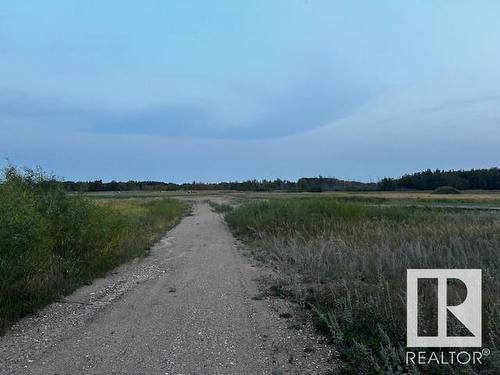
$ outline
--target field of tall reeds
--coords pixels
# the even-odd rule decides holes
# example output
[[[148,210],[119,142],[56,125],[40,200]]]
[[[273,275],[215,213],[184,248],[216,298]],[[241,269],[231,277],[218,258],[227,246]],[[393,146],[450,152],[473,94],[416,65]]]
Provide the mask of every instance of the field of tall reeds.
[[[494,212],[445,208],[399,207],[380,207],[332,198],[299,198],[295,199],[279,199],[243,205],[227,213],[226,220],[236,235],[247,242],[255,258],[278,267],[280,276],[269,285],[269,293],[286,296],[313,310],[318,328],[325,332],[340,353],[340,374],[395,374],[416,373],[433,374],[462,373],[497,373],[500,366],[499,352],[500,332],[500,213]],[[406,336],[406,270],[410,268],[481,268],[483,272],[483,345],[493,352],[480,367],[468,367],[428,366],[410,367],[405,364]],[[419,314],[419,326],[431,331],[436,318],[436,310],[430,305]],[[436,289],[423,288],[421,297],[424,302],[436,300]],[[463,289],[457,284],[450,295],[455,302],[463,300]],[[463,329],[457,324],[449,328],[454,334]]]
[[[94,201],[79,195],[68,196],[60,182],[40,171],[24,170],[9,167],[4,170],[0,183],[0,333],[14,321],[53,301],[98,277],[125,261],[147,254],[148,250],[182,215],[186,206],[178,201],[169,199],[149,200],[122,200]]]

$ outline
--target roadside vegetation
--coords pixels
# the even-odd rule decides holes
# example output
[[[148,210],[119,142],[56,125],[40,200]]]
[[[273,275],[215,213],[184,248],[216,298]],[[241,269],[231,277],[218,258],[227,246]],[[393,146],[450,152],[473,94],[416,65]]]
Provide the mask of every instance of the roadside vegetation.
[[[62,183],[40,171],[30,170],[21,171],[12,166],[4,169],[0,184],[0,334],[14,321],[53,301],[112,269],[121,263],[146,254],[151,245],[179,220],[185,210],[184,203],[170,199],[152,200],[112,200],[96,202],[80,195],[67,195]]]
[[[231,205],[227,204],[222,204],[211,201],[209,201],[209,204],[214,212],[221,213],[227,213],[232,211],[233,209],[233,207]]]
[[[446,208],[384,207],[332,198],[299,198],[295,199],[279,199],[243,205],[226,214],[226,220],[236,235],[247,242],[254,256],[261,261],[277,267],[280,271],[269,287],[268,293],[288,297],[313,310],[318,325],[340,352],[341,374],[383,374],[422,373],[426,374],[475,373],[479,369],[423,366],[408,368],[405,363],[406,329],[406,269],[411,268],[481,268],[483,272],[483,346],[493,351],[480,369],[481,373],[494,373],[500,366],[499,350],[500,338],[500,213],[494,212]],[[419,326],[430,331],[437,318],[431,305],[419,315]],[[426,288],[421,291],[423,300],[434,300],[436,289]],[[458,304],[463,298],[463,290],[457,285],[451,295]],[[461,329],[457,324],[450,328],[456,333]]]

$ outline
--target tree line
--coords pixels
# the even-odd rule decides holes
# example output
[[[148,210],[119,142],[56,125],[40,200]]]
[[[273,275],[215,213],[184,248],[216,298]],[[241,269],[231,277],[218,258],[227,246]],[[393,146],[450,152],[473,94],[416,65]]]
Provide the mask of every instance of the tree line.
[[[425,171],[412,174],[406,174],[399,178],[385,178],[378,182],[378,186],[379,190],[401,190],[405,189],[418,190],[433,190],[442,186],[450,186],[460,190],[487,190],[500,189],[500,168],[491,168],[487,169],[457,170],[446,171],[437,169],[433,171],[429,169]]]
[[[277,179],[273,180],[255,180],[213,183],[196,182],[179,184],[169,182],[153,181],[133,181],[121,182],[117,181],[105,182],[101,180],[91,181],[65,181],[64,183],[66,190],[76,192],[129,191],[152,191],[199,190],[224,190],[247,191],[280,191],[303,192],[340,191],[359,190],[357,191],[377,190],[377,184],[341,180],[334,178],[320,176],[312,178],[300,178],[297,182],[286,180]]]
[[[381,190],[385,191],[394,190],[433,190],[442,186],[451,186],[461,190],[476,189],[490,190],[495,189],[500,189],[500,168],[491,168],[489,169],[455,170],[445,171],[437,169],[433,171],[429,169],[425,171],[412,174],[406,174],[399,178],[384,178],[376,183],[367,183],[355,181],[343,180],[331,177],[304,177],[294,181],[278,179],[272,180],[254,180],[214,183],[194,182],[181,184],[158,181],[132,181],[123,182],[117,181],[105,182],[101,180],[89,181],[64,181],[66,190],[75,192],[126,191],[141,191],[210,190],[259,191],[317,192],[328,191],[368,191]]]

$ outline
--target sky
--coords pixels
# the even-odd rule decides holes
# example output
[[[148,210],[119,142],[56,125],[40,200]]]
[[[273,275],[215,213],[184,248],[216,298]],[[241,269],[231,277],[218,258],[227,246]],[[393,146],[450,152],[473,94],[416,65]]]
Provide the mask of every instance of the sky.
[[[0,1],[0,165],[39,166],[67,180],[110,180],[219,181],[270,178],[296,179],[302,176],[329,176],[366,181],[427,169],[463,169],[500,166],[500,1],[469,0],[369,1],[296,0],[208,1],[197,0]]]

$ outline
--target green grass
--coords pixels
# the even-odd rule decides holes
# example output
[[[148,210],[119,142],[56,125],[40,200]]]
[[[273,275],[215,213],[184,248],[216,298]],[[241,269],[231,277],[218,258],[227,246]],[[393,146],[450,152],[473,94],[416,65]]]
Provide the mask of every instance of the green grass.
[[[406,368],[404,361],[406,326],[406,269],[411,268],[483,268],[484,330],[482,344],[493,352],[480,371],[492,371],[499,366],[500,322],[500,213],[446,208],[386,207],[368,205],[331,198],[305,198],[301,199],[279,199],[240,206],[226,215],[226,220],[236,235],[247,241],[254,255],[261,261],[271,263],[280,269],[279,277],[270,286],[269,293],[289,297],[314,310],[318,327],[326,333],[339,350],[342,364],[341,373],[353,374],[417,373],[415,368]],[[418,371],[429,374],[450,373],[452,369],[445,367],[420,367]],[[420,322],[424,327],[436,318],[433,309],[423,311]],[[429,290],[424,298],[433,299],[435,291]],[[460,292],[458,288],[451,296],[458,301]]]
[[[294,198],[309,198],[313,197],[330,198],[336,198],[353,202],[379,204],[406,205],[421,203],[426,205],[435,204],[439,204],[482,206],[495,206],[500,207],[500,191],[463,191],[457,195],[436,195],[431,192],[417,191],[399,191],[395,192],[377,191],[375,192],[326,192],[318,193],[272,192],[248,192],[230,193],[234,197],[239,197],[245,199],[262,199],[283,198],[287,199]]]
[[[10,167],[5,170],[0,186],[0,272],[0,333],[16,320],[30,313],[104,274],[118,265],[135,257],[146,255],[151,245],[179,220],[186,208],[182,202],[167,199],[145,201],[133,200],[112,200],[97,202],[78,195],[67,196],[60,183],[38,171],[27,170],[22,172]]]
[[[234,208],[230,205],[226,204],[221,204],[211,201],[209,201],[209,204],[214,212],[221,213],[227,213],[232,211],[233,209]]]

